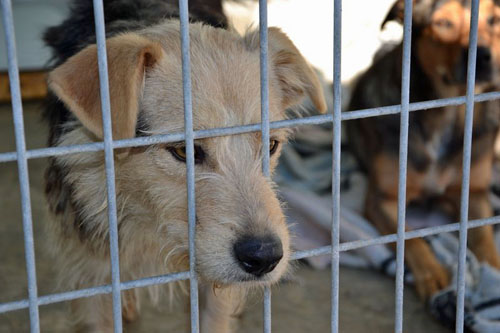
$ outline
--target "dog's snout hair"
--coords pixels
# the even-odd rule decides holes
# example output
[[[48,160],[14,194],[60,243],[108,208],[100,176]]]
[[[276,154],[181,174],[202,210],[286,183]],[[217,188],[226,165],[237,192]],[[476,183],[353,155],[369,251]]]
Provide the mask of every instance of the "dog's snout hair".
[[[263,237],[272,234],[282,245],[282,262],[276,264],[272,273],[261,277],[267,281],[271,281],[282,275],[287,268],[286,262],[289,255],[289,237],[284,216],[281,210],[281,205],[274,192],[274,186],[270,179],[263,175],[260,154],[260,137],[254,134],[241,135],[243,136],[217,138],[213,144],[214,148],[208,150],[217,156],[213,172],[200,174],[196,183],[197,189],[197,208],[199,223],[199,236],[206,238],[215,238],[211,241],[201,243],[198,249],[200,257],[199,265],[206,275],[222,283],[226,283],[231,280],[238,280],[245,281],[250,280],[248,275],[233,254],[234,245],[242,236],[255,237]],[[209,261],[210,253],[219,253],[219,257]],[[221,235],[226,235],[227,241],[215,240]],[[272,158],[271,168],[277,162]]]

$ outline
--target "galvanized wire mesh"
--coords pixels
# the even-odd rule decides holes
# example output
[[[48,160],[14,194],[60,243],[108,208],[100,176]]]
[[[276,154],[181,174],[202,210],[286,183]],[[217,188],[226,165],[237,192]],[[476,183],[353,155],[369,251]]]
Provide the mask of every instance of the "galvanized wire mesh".
[[[332,210],[332,245],[292,254],[291,260],[327,254],[332,256],[332,294],[331,331],[339,332],[339,258],[340,252],[378,244],[397,243],[397,252],[395,332],[402,332],[403,318],[403,308],[404,240],[459,230],[460,247],[458,261],[456,332],[464,332],[465,265],[468,228],[500,223],[500,217],[468,221],[468,211],[472,130],[474,103],[500,99],[500,91],[474,95],[479,0],[472,0],[466,96],[434,100],[409,104],[412,0],[405,0],[402,74],[401,104],[341,113],[341,82],[340,78],[342,17],[341,0],[334,0],[334,107],[333,114],[270,122],[269,118],[267,24],[267,0],[259,0],[261,67],[261,124],[219,128],[193,131],[189,51],[188,0],[179,0],[181,30],[185,125],[185,133],[174,133],[121,140],[112,139],[106,56],[104,18],[102,0],[94,0],[94,8],[99,65],[100,88],[103,114],[104,141],[79,145],[26,150],[18,67],[16,53],[11,0],[1,0],[2,15],[7,47],[10,83],[16,142],[16,152],[0,153],[0,162],[17,161],[21,194],[25,251],[28,280],[28,299],[0,304],[0,313],[21,309],[29,308],[31,332],[40,332],[38,306],[102,294],[113,294],[114,332],[122,332],[121,305],[120,291],[183,280],[190,280],[191,332],[199,332],[198,286],[195,265],[195,221],[194,139],[261,131],[262,137],[263,172],[269,178],[269,129],[328,123],[333,123]],[[38,297],[27,163],[28,159],[92,151],[104,151],[107,180],[108,212],[110,236],[111,284]],[[113,157],[113,149],[179,141],[186,142],[189,237],[189,271],[139,279],[125,282],[120,281],[116,204]],[[372,239],[339,243],[341,122],[345,120],[379,116],[397,113],[401,115],[399,175],[398,224],[397,233]],[[460,222],[441,226],[409,231],[405,231],[406,171],[408,152],[408,134],[409,112],[462,104],[466,106]],[[266,287],[264,294],[264,332],[271,332],[271,291]]]

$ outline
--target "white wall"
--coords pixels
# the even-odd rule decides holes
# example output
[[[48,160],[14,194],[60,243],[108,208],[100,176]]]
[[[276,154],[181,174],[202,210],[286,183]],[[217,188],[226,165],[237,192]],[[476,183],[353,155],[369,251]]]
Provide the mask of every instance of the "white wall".
[[[291,38],[308,60],[316,67],[322,71],[326,79],[331,80],[333,72],[333,0],[269,0],[268,9],[269,25],[281,27]],[[395,0],[343,0],[342,57],[342,81],[348,81],[371,64],[372,57],[383,41],[401,38],[402,29],[395,24],[389,27],[384,33],[380,33],[380,24]],[[59,23],[66,15],[67,0],[14,0],[13,6],[15,27],[18,50],[18,59],[21,69],[30,70],[43,68],[49,59],[50,53],[41,40],[42,33],[46,27]],[[225,10],[235,27],[241,32],[250,26],[258,26],[258,2],[250,0],[243,4],[229,3],[225,5]],[[0,70],[6,70],[7,66],[3,29],[0,38]]]
[[[277,26],[287,33],[307,59],[317,68],[323,72],[325,78],[331,81],[333,77],[333,0],[268,0],[268,20],[269,26]],[[380,32],[380,25],[392,5],[397,0],[342,0],[342,81],[347,82],[370,65],[374,54],[384,41],[400,40],[402,36],[402,28],[396,24],[389,24],[384,32]],[[258,6],[253,0],[241,3],[226,3],[225,10],[237,30],[242,33],[250,26],[258,27]]]
[[[63,0],[14,0],[13,4],[14,22],[17,48],[18,62],[21,70],[35,70],[44,68],[50,57],[50,52],[44,45],[41,39],[44,30],[48,27],[56,24],[64,19],[67,11],[67,1]],[[0,27],[0,71],[7,71],[7,59],[5,41],[3,27]]]

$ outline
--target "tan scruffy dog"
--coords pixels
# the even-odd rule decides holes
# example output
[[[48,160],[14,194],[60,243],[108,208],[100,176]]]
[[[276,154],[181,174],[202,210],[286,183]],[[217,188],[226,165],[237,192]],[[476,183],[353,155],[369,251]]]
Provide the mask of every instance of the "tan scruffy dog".
[[[271,181],[262,174],[260,132],[195,140],[197,226],[196,231],[196,265],[200,278],[202,332],[230,332],[230,318],[242,301],[245,293],[253,287],[267,286],[278,281],[287,271],[290,248],[287,226]],[[105,1],[111,108],[114,140],[161,133],[182,132],[184,127],[179,20],[175,20],[175,7],[164,1]],[[116,150],[115,161],[121,280],[126,280],[188,270],[188,237],[185,150],[183,142]],[[50,240],[64,289],[74,289],[110,283],[110,270],[104,152],[92,152],[53,157],[47,172],[47,196],[53,217],[49,229]],[[190,26],[194,130],[259,123],[260,119],[260,91],[258,31],[242,37],[228,30],[193,22]],[[49,84],[52,92],[46,112],[51,128],[50,145],[61,146],[103,141],[96,48],[93,42],[91,1],[75,2],[71,17],[61,25],[48,30],[44,39],[54,48],[57,67],[50,73]],[[285,119],[285,109],[297,104],[307,95],[322,112],[326,108],[320,85],[314,73],[291,42],[280,30],[271,28],[269,32],[269,70],[270,120]],[[112,329],[111,295],[103,295],[72,301],[73,318],[84,331],[108,331]],[[287,130],[271,130],[271,169],[275,168],[282,143],[287,140]],[[137,316],[138,296],[136,291],[123,292],[123,316],[127,321]],[[224,21],[211,13],[207,23]]]

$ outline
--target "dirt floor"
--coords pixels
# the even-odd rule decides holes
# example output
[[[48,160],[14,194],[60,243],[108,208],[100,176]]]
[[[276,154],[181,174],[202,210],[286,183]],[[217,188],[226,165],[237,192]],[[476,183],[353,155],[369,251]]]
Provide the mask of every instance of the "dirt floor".
[[[272,313],[273,319],[273,332],[329,332],[330,318],[330,270],[316,271],[300,264],[293,281],[276,287],[273,291]],[[340,331],[352,333],[361,332],[393,332],[394,308],[394,281],[376,272],[342,268],[340,276]],[[26,276],[17,169],[16,163],[2,163],[0,170],[0,303],[27,298]],[[39,296],[55,292],[54,273],[51,262],[43,250],[44,240],[42,229],[46,215],[44,211],[43,176],[46,160],[42,159],[29,160],[31,193],[35,239],[38,284]],[[165,306],[160,310],[144,304],[140,319],[125,329],[129,332],[187,332],[188,314],[185,303],[181,299],[181,304],[171,307]],[[449,332],[436,323],[417,299],[413,290],[409,286],[405,293],[404,324],[405,332]],[[25,123],[28,149],[44,147],[46,139],[46,128],[40,120],[41,105],[37,103],[25,104]],[[39,308],[42,332],[68,332],[67,312],[68,303],[59,303]],[[237,332],[259,332],[262,325],[262,304],[257,294],[249,303],[241,318],[240,328]],[[14,151],[15,147],[10,106],[0,106],[0,152]],[[0,315],[0,332],[29,332],[29,318],[27,309]]]

